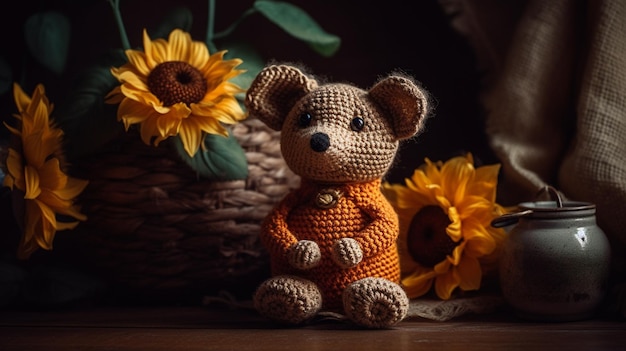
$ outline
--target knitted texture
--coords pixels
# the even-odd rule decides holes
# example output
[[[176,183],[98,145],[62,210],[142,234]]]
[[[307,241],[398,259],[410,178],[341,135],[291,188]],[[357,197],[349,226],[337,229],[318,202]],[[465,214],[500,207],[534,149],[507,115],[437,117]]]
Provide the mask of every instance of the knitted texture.
[[[332,84],[321,90],[317,90],[303,100],[300,107],[301,113],[295,117],[297,123],[286,123],[283,129],[285,134],[281,138],[281,151],[291,169],[298,174],[305,174],[308,178],[326,182],[345,182],[366,181],[379,177],[386,172],[393,160],[398,144],[393,134],[387,131],[393,129],[389,121],[382,117],[371,99],[360,89],[340,84]],[[299,121],[306,113],[315,119],[310,138],[303,138]],[[361,118],[368,122],[358,134],[351,128],[355,117]],[[320,139],[329,140],[330,145],[322,152],[313,150],[312,143],[320,142]]]
[[[285,322],[292,324],[300,324],[313,317],[321,309],[322,301],[322,297],[314,283],[310,281],[297,277],[287,277],[285,276],[263,282],[257,291],[254,302],[254,307],[264,315],[280,323]]]
[[[324,309],[338,311],[342,310],[342,295],[344,290],[350,283],[365,277],[381,277],[399,283],[400,271],[396,241],[398,233],[398,223],[396,214],[379,190],[381,183],[379,179],[366,183],[343,184],[337,187],[343,194],[335,208],[323,209],[313,205],[320,188],[317,184],[303,181],[301,187],[287,196],[266,219],[261,229],[261,241],[268,248],[273,275],[298,275],[316,283],[322,292]],[[317,244],[322,258],[315,267],[303,270],[293,266],[288,259],[290,251],[297,245],[299,240],[310,240]],[[342,238],[352,238],[358,243],[363,257],[360,263],[350,268],[346,268],[336,263],[332,257],[338,253],[334,249],[336,241]],[[351,252],[340,258],[350,262]]]
[[[356,282],[352,284],[345,291],[343,297],[346,312],[347,316],[361,325],[371,328],[384,328],[390,325],[393,325],[400,321],[407,315],[409,307],[408,299],[404,298],[405,294],[400,286],[387,280],[373,277],[368,277]]]
[[[269,252],[272,277],[260,285],[254,297],[256,310],[274,320],[290,323],[302,323],[318,311],[344,313],[357,324],[369,328],[383,328],[391,326],[404,318],[408,309],[408,298],[399,284],[400,268],[396,239],[400,233],[397,214],[381,192],[381,181],[395,158],[399,140],[411,137],[420,131],[427,111],[427,100],[423,91],[408,77],[392,75],[382,79],[367,91],[348,84],[331,83],[322,85],[295,67],[287,65],[271,65],[261,71],[248,90],[245,101],[249,112],[272,128],[281,131],[281,150],[288,167],[301,178],[300,187],[288,193],[265,218],[260,235],[261,241]],[[322,304],[316,307],[318,293]]]

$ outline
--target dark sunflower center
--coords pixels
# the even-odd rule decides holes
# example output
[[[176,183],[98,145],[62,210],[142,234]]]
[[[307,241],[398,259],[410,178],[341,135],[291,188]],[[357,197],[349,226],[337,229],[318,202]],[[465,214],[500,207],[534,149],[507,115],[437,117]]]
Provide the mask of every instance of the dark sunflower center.
[[[426,267],[433,267],[437,264],[445,259],[447,255],[452,254],[453,250],[460,243],[455,243],[446,232],[446,228],[451,222],[443,210],[437,206],[424,206],[412,219],[407,235],[407,242],[409,253],[415,261]]]
[[[200,71],[186,62],[176,61],[171,61],[158,64],[150,73],[147,80],[148,87],[151,93],[161,100],[164,106],[171,106],[177,103],[182,102],[188,105],[192,103],[198,102],[205,96],[207,89],[207,83]]]

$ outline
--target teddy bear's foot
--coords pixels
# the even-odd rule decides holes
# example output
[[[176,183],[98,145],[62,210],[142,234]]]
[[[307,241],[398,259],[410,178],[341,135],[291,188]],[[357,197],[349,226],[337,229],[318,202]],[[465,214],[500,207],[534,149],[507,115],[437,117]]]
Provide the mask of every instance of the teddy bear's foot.
[[[257,289],[254,295],[253,300],[254,306],[260,314],[276,322],[290,324],[299,324],[308,320],[317,314],[322,306],[322,297],[320,291],[314,283],[308,280],[292,276],[277,276],[269,279],[263,282]]]
[[[369,277],[357,281],[349,285],[345,290],[343,296],[344,309],[347,316],[355,323],[361,326],[369,328],[387,328],[392,326],[404,319],[408,312],[409,300],[403,289],[398,285],[386,279],[381,278]]]

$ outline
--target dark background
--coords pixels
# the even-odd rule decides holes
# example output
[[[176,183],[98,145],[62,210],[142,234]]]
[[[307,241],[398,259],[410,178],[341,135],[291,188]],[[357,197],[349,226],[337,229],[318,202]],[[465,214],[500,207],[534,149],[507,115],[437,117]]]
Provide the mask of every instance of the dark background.
[[[497,163],[486,141],[483,124],[484,113],[479,102],[481,76],[469,43],[452,28],[438,1],[430,0],[411,2],[396,0],[373,3],[333,0],[289,0],[310,14],[328,32],[340,37],[343,43],[336,55],[329,57],[320,56],[303,43],[293,38],[258,14],[247,18],[233,34],[253,44],[268,61],[282,61],[307,66],[309,71],[331,81],[349,82],[368,89],[383,75],[399,70],[414,76],[430,94],[434,109],[423,133],[416,138],[402,143],[397,162],[386,179],[400,183],[428,158],[434,161],[445,160],[469,151],[473,154],[477,165]],[[13,78],[31,95],[36,83],[44,83],[48,98],[54,103],[60,102],[73,79],[112,48],[121,47],[118,31],[109,2],[105,0],[46,0],[42,1],[21,1],[13,4],[14,10],[0,13],[0,32],[3,38],[0,47],[0,56],[7,60],[16,74]],[[61,279],[52,263],[65,260],[64,253],[81,254],[81,250],[68,250],[57,237],[54,251],[40,250],[24,264],[28,269],[28,274],[18,270],[21,278],[11,283],[24,289],[19,298],[45,305],[52,305],[92,293],[92,287],[100,285],[89,275],[74,276],[84,265],[61,266]],[[38,65],[28,53],[23,36],[23,24],[32,13],[50,10],[61,11],[69,17],[72,31],[68,66],[61,77]],[[194,20],[190,31],[195,40],[203,40],[206,32],[208,6],[206,0],[169,1],[121,0],[121,9],[132,48],[142,45],[142,30],[156,28],[168,12],[182,4],[193,11]],[[10,261],[20,235],[5,235],[20,232],[12,214],[11,192],[0,193],[0,229],[0,259],[6,256]],[[253,4],[253,0],[235,1],[217,0],[216,32],[225,29]],[[12,114],[16,112],[11,91],[0,95],[0,120],[13,123]],[[0,143],[8,142],[9,131],[0,125]]]
[[[472,51],[467,41],[450,27],[450,20],[436,0],[412,2],[393,0],[381,2],[361,2],[330,0],[293,0],[289,2],[302,8],[328,32],[338,36],[343,40],[339,50],[333,57],[322,57],[301,42],[293,38],[258,14],[248,17],[239,27],[233,35],[244,38],[255,45],[268,60],[287,61],[307,66],[311,72],[329,80],[348,82],[367,88],[381,76],[396,70],[401,70],[415,77],[431,95],[434,109],[423,133],[415,139],[402,144],[397,163],[388,175],[388,181],[399,182],[411,175],[414,169],[427,157],[434,161],[447,159],[465,152],[472,152],[478,165],[497,162],[486,141],[483,125],[483,113],[479,101],[480,77]],[[28,16],[37,11],[58,10],[70,17],[72,36],[67,71],[62,78],[40,68],[30,68],[28,74],[44,82],[49,99],[54,102],[57,91],[62,91],[72,75],[112,47],[120,47],[119,35],[109,2],[105,0],[76,1],[46,0],[16,2],[12,11],[2,11],[0,29],[4,37],[0,52],[18,72],[24,65],[33,63],[26,53],[21,27]],[[207,1],[168,1],[124,0],[120,5],[129,38],[133,47],[140,46],[142,29],[155,27],[166,13],[177,6],[184,5],[192,10],[194,17],[191,32],[195,40],[202,40],[205,34],[208,8]],[[216,5],[216,32],[225,29],[244,11],[252,5],[253,1],[233,1],[217,0]],[[2,121],[7,121],[15,109],[11,92],[0,95]],[[8,137],[7,131],[3,127],[0,137]],[[29,94],[33,87],[24,87]]]

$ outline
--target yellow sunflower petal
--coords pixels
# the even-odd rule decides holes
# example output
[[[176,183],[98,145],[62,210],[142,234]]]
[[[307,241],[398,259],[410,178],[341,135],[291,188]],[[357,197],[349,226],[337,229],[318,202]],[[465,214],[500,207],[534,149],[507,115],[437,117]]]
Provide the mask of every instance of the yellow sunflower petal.
[[[157,145],[161,141],[184,131],[185,135],[180,138],[184,141],[187,152],[191,152],[202,143],[198,140],[205,133],[227,135],[227,131],[222,124],[233,124],[244,119],[246,115],[235,96],[246,91],[228,80],[244,72],[235,68],[243,62],[239,59],[224,60],[224,51],[210,55],[206,44],[200,41],[193,41],[190,34],[179,29],[171,31],[167,40],[159,39],[151,40],[146,30],[143,31],[144,52],[130,50],[126,51],[130,61],[121,67],[112,69],[112,73],[120,82],[122,86],[111,91],[107,96],[107,102],[116,102],[120,104],[118,108],[118,120],[123,121],[127,130],[132,124],[141,124],[141,138],[145,143]],[[162,64],[168,64],[165,69],[192,69],[206,80],[206,91],[194,91],[201,98],[197,101],[186,101],[186,97],[195,95],[180,94],[180,90],[173,88],[168,96],[170,86],[175,86],[179,83],[169,74],[157,75],[167,89],[159,89],[155,94],[151,91],[147,81],[153,71]],[[200,84],[194,88],[204,89],[205,84]],[[124,95],[121,99],[117,94]]]
[[[147,30],[143,29],[143,45],[145,56],[146,63],[150,68],[154,68],[157,64],[165,61],[164,56],[164,52],[159,54],[159,49],[155,49],[152,44],[153,43],[148,35]],[[154,54],[158,57],[153,57]]]
[[[233,124],[245,118],[245,114],[239,103],[235,98],[227,96],[221,96],[223,97],[217,98],[213,101],[209,100],[203,100],[196,104],[191,104],[192,112],[195,115],[200,116],[211,117],[226,124]]]
[[[486,166],[475,168],[473,156],[469,153],[463,156],[455,157],[445,162],[433,162],[426,157],[425,163],[416,170],[410,179],[405,179],[405,185],[393,185],[386,183],[382,191],[397,211],[401,230],[398,240],[398,249],[401,259],[401,270],[405,276],[418,270],[420,266],[411,255],[417,254],[409,251],[408,242],[408,228],[416,213],[426,206],[431,205],[440,207],[448,215],[449,223],[446,228],[446,233],[457,245],[450,249],[444,248],[440,253],[445,259],[434,266],[432,270],[436,276],[434,286],[435,291],[440,299],[450,299],[455,288],[459,287],[464,290],[474,290],[480,287],[482,274],[487,266],[491,268],[497,263],[506,234],[502,228],[492,228],[490,224],[494,217],[506,213],[506,209],[495,202],[499,165]],[[433,246],[433,250],[440,249]]]
[[[23,136],[22,149],[23,155],[25,162],[37,168],[43,165],[43,163],[47,156],[51,154],[53,150],[47,150],[44,146],[43,131],[39,129],[26,132]]]
[[[58,158],[51,158],[44,163],[39,169],[38,171],[41,178],[41,186],[46,188],[53,189],[63,188],[67,183],[68,176],[61,170],[60,166],[60,162]]]
[[[15,83],[13,85],[14,98],[15,104],[17,108],[20,115],[26,110],[27,110],[31,102],[31,97],[26,94],[23,90],[19,84]]]
[[[49,222],[43,222],[43,231],[44,235],[36,238],[37,243],[40,248],[47,250],[53,250],[53,242],[55,237],[56,231],[56,226]]]
[[[42,216],[42,224],[44,225],[44,229],[46,229],[46,223],[50,223],[52,224],[51,228],[56,228],[56,214],[49,205],[39,200],[34,201],[37,206]],[[51,234],[48,232],[44,231],[43,236],[46,239],[43,241],[47,241]],[[43,237],[41,235],[37,237]]]
[[[446,273],[442,275],[437,276],[435,280],[435,291],[437,295],[440,299],[446,300],[450,299],[453,292],[459,285],[461,280],[459,275],[456,269],[451,269]]]
[[[192,128],[190,123],[186,123],[181,126],[179,134],[185,150],[190,157],[193,157],[200,147],[203,138],[202,132],[197,128]]]
[[[24,179],[23,173],[22,158],[19,153],[12,148],[9,148],[6,163],[8,174],[5,179],[15,179],[17,180]],[[20,190],[25,191],[25,184],[20,187]]]
[[[121,92],[121,88],[122,87],[118,86],[111,90],[105,97],[105,102],[109,104],[118,104],[125,98],[123,94]]]
[[[425,157],[425,163],[420,168],[424,175],[428,180],[429,182],[435,184],[440,185],[442,184],[440,168],[441,166],[440,164],[434,163],[429,159]]]
[[[190,50],[191,38],[190,34],[183,31],[179,29],[175,29],[169,34],[168,41],[168,45],[166,45],[167,53],[166,57],[168,61],[180,61],[189,62],[190,58],[189,55]]]
[[[117,77],[123,84],[121,87],[121,91],[126,97],[131,98],[138,101],[144,101],[151,98],[145,95],[150,95],[148,85],[147,87],[146,77],[140,76],[132,71],[126,71],[121,73]]]
[[[446,260],[443,262],[448,262],[451,266],[456,266],[460,263],[462,258],[464,254],[464,250],[467,244],[467,241],[463,241],[453,249],[452,254],[447,256]]]
[[[425,270],[418,271],[402,279],[401,283],[406,293],[409,298],[416,298],[421,296],[427,293],[431,289],[434,279],[437,275],[431,270]]]
[[[37,200],[55,212],[55,213],[64,215],[71,216],[78,220],[85,220],[86,216],[81,213],[80,212],[78,207],[74,205],[74,199],[68,199],[64,198],[67,194],[66,189],[56,190],[52,190],[44,189],[40,195]]]
[[[149,118],[144,120],[140,125],[140,136],[143,142],[148,145],[155,144],[156,146],[159,141],[165,139],[161,135],[157,126],[157,117],[152,117],[154,118]]]
[[[37,200],[42,203],[49,208],[50,208],[64,214],[72,205],[72,201],[61,198],[54,193],[54,191],[47,189],[43,189],[40,195]]]
[[[498,268],[499,260],[502,254],[503,248],[503,244],[507,234],[503,228],[496,228],[488,227],[487,230],[490,237],[494,239],[495,245],[494,250],[490,253],[485,255],[478,258],[485,271],[490,270],[494,270]]]
[[[435,204],[439,203],[437,198],[443,194],[439,185],[430,181],[432,180],[428,178],[424,172],[420,170],[416,170],[413,174],[411,178],[405,180],[406,186],[409,189],[414,193],[414,196],[419,196],[422,203],[429,204]]]
[[[48,128],[49,122],[49,115],[52,110],[51,106],[45,95],[45,91],[42,84],[38,84],[33,93],[32,99],[25,112],[33,119],[33,124],[38,128]]]
[[[28,97],[18,85],[14,85],[14,94],[20,114],[15,116],[21,122],[18,128],[9,129],[14,133],[18,131],[22,144],[16,149],[10,148],[6,163],[8,172],[4,183],[15,187],[24,192],[23,234],[18,251],[18,258],[27,258],[39,248],[51,249],[57,227],[57,214],[73,215],[80,218],[84,218],[73,204],[73,198],[84,189],[84,182],[78,181],[69,177],[63,172],[61,164],[63,131],[55,127],[50,118],[50,114],[53,110],[53,106],[47,99],[43,85],[38,85],[34,91],[32,97]],[[21,154],[15,150],[22,150]]]
[[[151,52],[152,48],[151,47],[151,40],[149,36],[146,28],[144,28],[142,32],[143,51],[146,55],[147,56],[147,53]],[[150,63],[148,57],[147,58],[146,56],[146,61],[149,65]],[[126,55],[128,56],[128,52]]]
[[[184,122],[193,124],[193,127],[198,129],[208,134],[212,134],[219,135],[226,137],[228,136],[228,130],[222,124],[218,119],[212,118],[203,118],[196,116],[189,121]]]
[[[232,79],[232,76],[228,76],[233,70],[233,69],[243,62],[239,59],[225,60],[224,57],[227,51],[223,50],[211,55],[203,68],[206,74],[209,81],[218,82],[218,83],[222,81],[227,77]]]
[[[118,119],[124,122],[125,126],[127,130],[132,125],[136,124],[140,124],[155,117],[157,114],[153,109],[148,106],[136,102],[136,101],[129,99],[124,99],[120,104],[118,108]]]
[[[144,77],[148,76],[152,68],[147,62],[145,53],[139,51],[129,50],[126,54],[129,63],[133,68],[136,73]],[[122,75],[126,73],[124,70],[119,70],[115,69],[113,70],[121,75],[116,75],[117,78],[120,79]]]
[[[468,195],[473,195],[487,199],[493,202],[495,200],[498,176],[501,167],[498,163],[494,165],[487,165],[477,168],[475,173],[474,180],[472,187],[468,189]]]
[[[464,228],[460,216],[455,207],[451,207],[447,209],[448,213],[447,214],[449,219],[451,223],[446,227],[446,232],[454,242],[459,242],[463,237],[463,230]]]
[[[25,204],[24,229],[23,236],[18,249],[18,257],[25,258],[29,257],[38,248],[51,249],[51,243],[49,239],[54,236],[53,229],[46,219],[47,213],[43,212],[37,200],[27,200]]]
[[[474,169],[473,164],[469,163],[466,157],[454,157],[445,163],[441,169],[442,179],[442,185],[446,198],[454,205],[456,205],[462,201],[466,193],[467,188],[474,176]]]
[[[464,226],[465,228],[464,237],[466,241],[466,255],[474,257],[479,257],[487,255],[494,251],[496,247],[496,242],[486,229],[479,223],[470,218],[464,222]]]
[[[189,59],[188,57],[189,62],[192,66],[201,68],[208,62],[210,57],[209,52],[207,47],[204,43],[195,41],[191,43],[189,54]]]
[[[449,257],[434,266],[433,269],[436,274],[439,275],[445,274],[450,269],[452,265],[451,265]]]
[[[41,192],[41,188],[39,186],[40,179],[39,178],[39,174],[36,169],[29,165],[27,165],[24,170],[25,188],[25,192],[24,199],[34,199],[38,197]]]
[[[35,200],[24,200],[24,223],[23,221],[24,230],[22,240],[23,242],[27,242],[34,241],[37,232],[36,227],[41,224],[42,218],[42,214]]]
[[[245,89],[241,88],[240,86],[236,84],[226,80],[226,79],[230,79],[235,77],[245,72],[245,70],[233,70],[223,78],[224,80],[219,87],[221,94],[227,96],[233,96],[240,93],[244,93]]]
[[[72,229],[76,228],[80,222],[76,221],[72,222],[57,222],[57,229],[58,231]]]
[[[178,103],[171,106],[168,113],[162,115],[158,117],[157,121],[157,125],[159,132],[160,136],[173,136],[179,134],[182,123],[191,123],[190,118],[191,109],[186,104],[182,103]]]
[[[82,193],[89,183],[87,180],[79,179],[71,177],[68,177],[67,182],[64,188],[56,190],[55,194],[61,198],[69,200],[75,199],[77,197]]]
[[[433,182],[431,178],[429,178],[425,172],[420,169],[415,170],[410,178],[406,180],[407,185],[414,190],[426,189],[429,185],[434,184],[438,184]]]
[[[13,190],[16,185],[14,180],[12,176],[8,175],[6,175],[3,180],[2,185],[2,186],[7,187],[12,190]]]
[[[461,215],[461,219],[472,218],[480,218],[484,222],[490,222],[492,218],[493,207],[493,203],[482,197],[474,196],[466,196],[457,206]]]
[[[417,192],[407,187],[400,185],[394,185],[389,187],[388,186],[388,190],[394,193],[394,206],[400,209],[404,209],[411,208],[415,209],[414,213],[418,211],[422,207],[428,204],[433,204],[434,202],[428,194]]]
[[[456,268],[460,279],[459,286],[462,290],[466,291],[477,290],[480,288],[482,277],[482,271],[481,266],[478,260],[474,258],[468,257],[463,257],[461,262]]]

